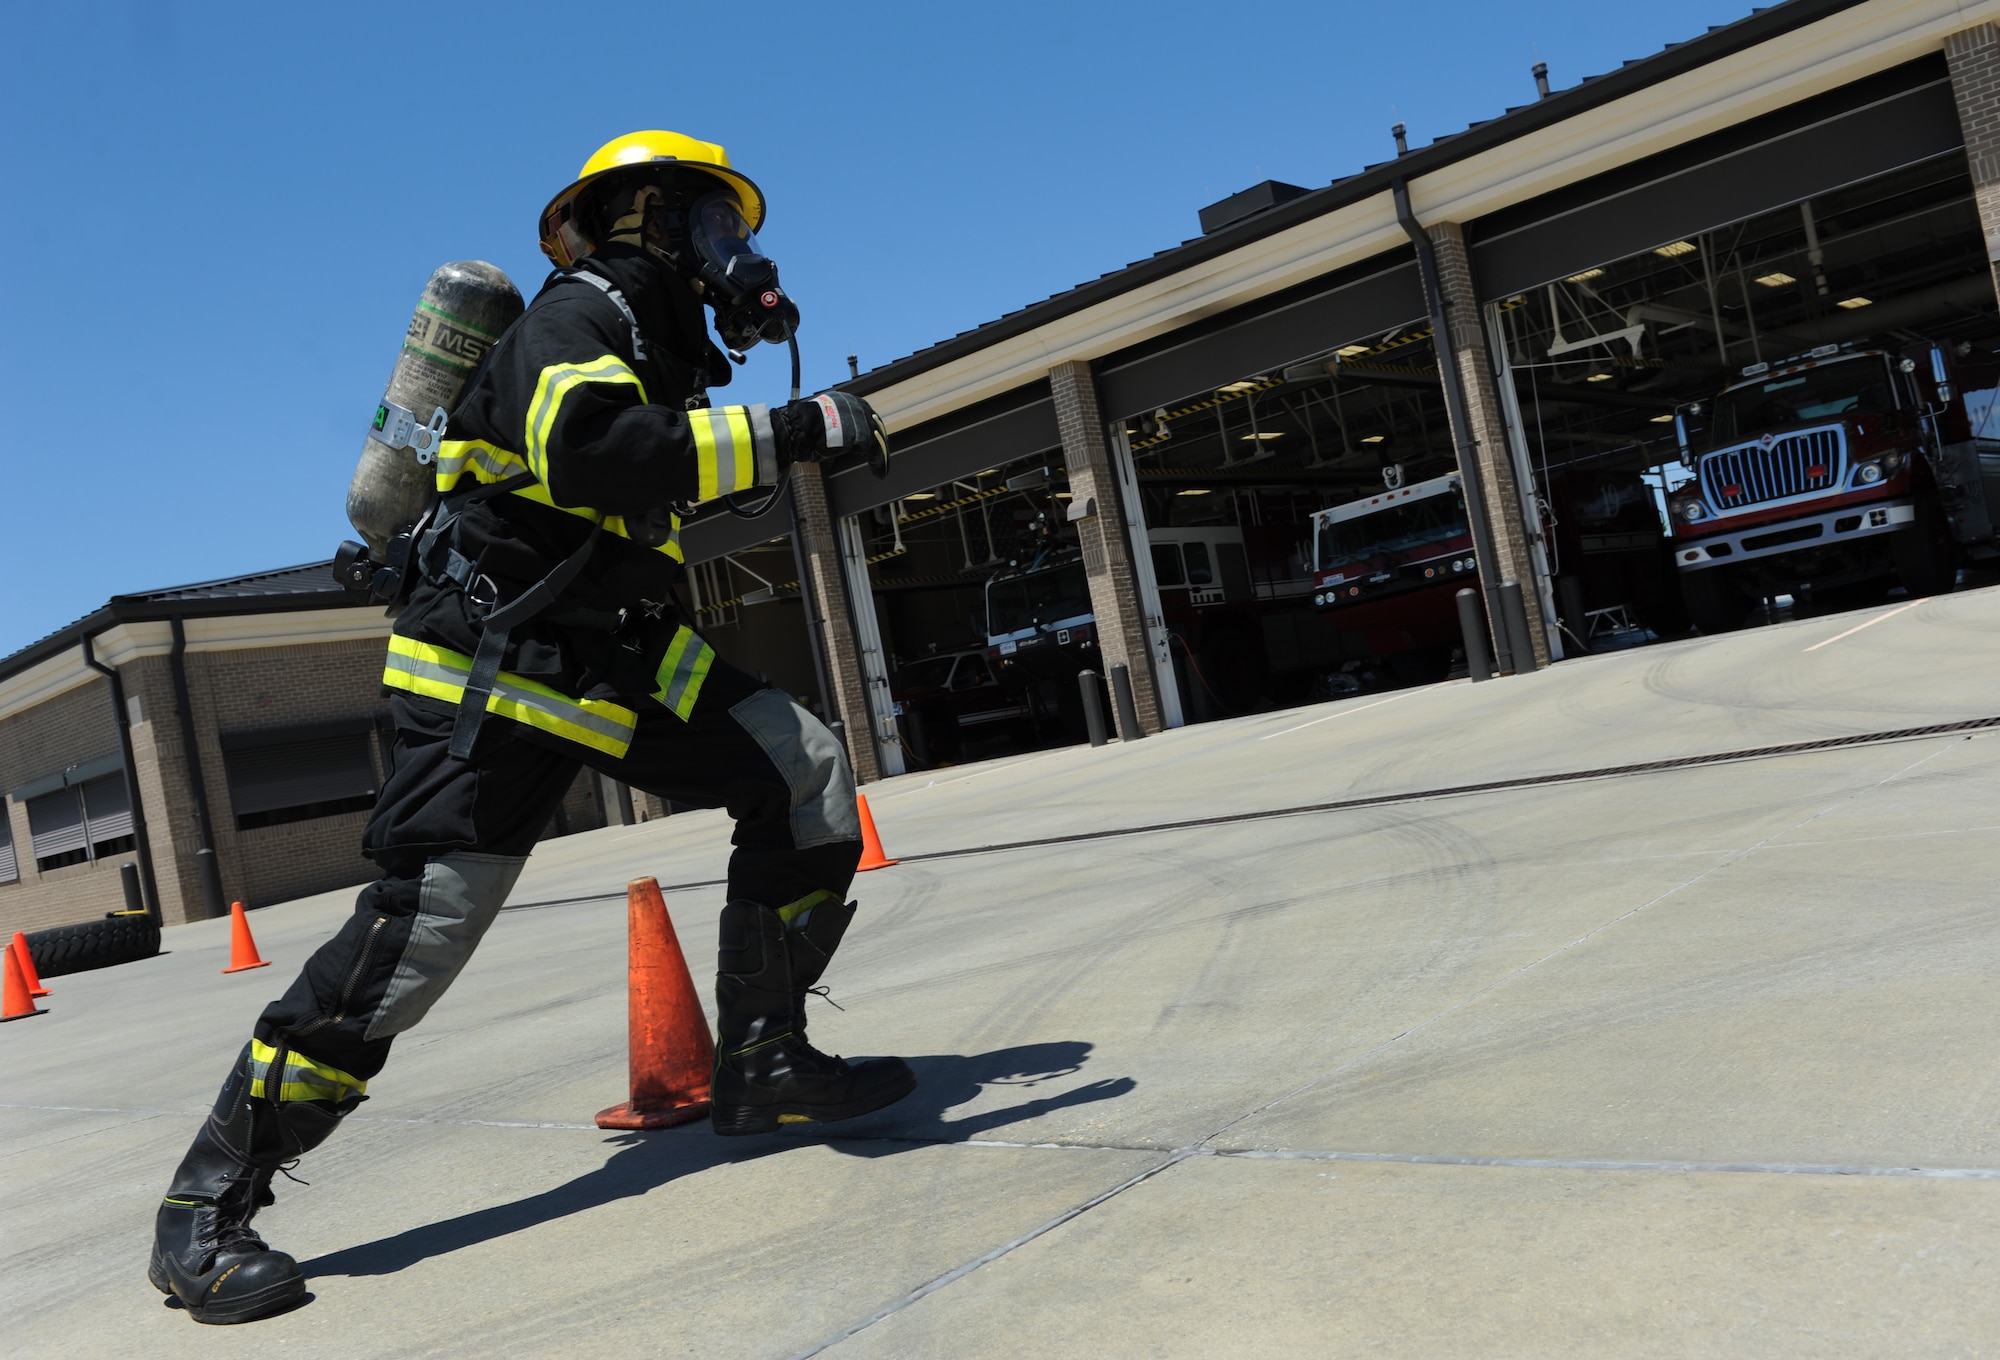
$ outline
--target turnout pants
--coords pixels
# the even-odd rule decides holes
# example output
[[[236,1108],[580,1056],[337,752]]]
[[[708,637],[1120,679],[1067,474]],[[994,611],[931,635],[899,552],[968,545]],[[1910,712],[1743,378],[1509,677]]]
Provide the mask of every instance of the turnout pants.
[[[266,1008],[255,1027],[257,1040],[364,1083],[384,1066],[394,1036],[415,1026],[457,977],[498,911],[582,764],[676,803],[726,808],[735,822],[727,897],[778,909],[826,893],[844,899],[859,860],[860,842],[852,775],[835,736],[784,694],[717,659],[685,717],[652,700],[640,701],[634,739],[621,759],[490,714],[468,761],[449,755],[455,707],[396,692],[394,767],[365,834],[363,851],[384,868],[386,876],[362,889],[353,916],[309,960],[283,997]]]

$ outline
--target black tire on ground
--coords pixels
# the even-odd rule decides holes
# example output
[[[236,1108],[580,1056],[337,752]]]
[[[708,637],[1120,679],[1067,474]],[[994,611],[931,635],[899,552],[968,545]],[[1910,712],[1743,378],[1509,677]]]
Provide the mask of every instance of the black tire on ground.
[[[148,917],[117,915],[100,920],[26,933],[26,937],[37,974],[45,978],[137,961],[160,953],[161,931]]]
[[[1953,587],[1955,576],[1947,522],[1933,495],[1920,491],[1915,498],[1916,519],[1912,525],[1890,536],[1891,551],[1898,579],[1912,598],[1948,593]]]
[[[1735,588],[1728,568],[1713,567],[1693,572],[1683,572],[1679,581],[1691,624],[1703,635],[1715,635],[1741,628],[1748,613],[1751,602]]]

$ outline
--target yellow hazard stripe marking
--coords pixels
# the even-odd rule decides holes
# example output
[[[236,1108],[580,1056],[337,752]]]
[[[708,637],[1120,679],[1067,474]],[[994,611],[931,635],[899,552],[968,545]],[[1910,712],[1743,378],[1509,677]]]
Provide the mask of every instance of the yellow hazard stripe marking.
[[[502,670],[485,705],[488,712],[552,734],[621,759],[627,754],[636,728],[637,716],[632,710],[606,700],[576,699],[538,682]],[[383,678],[384,686],[452,703],[462,703],[471,666],[470,656],[392,633]]]
[[[554,364],[542,370],[527,409],[524,452],[530,470],[545,484],[549,479],[547,462],[548,446],[564,398],[575,388],[586,383],[630,384],[637,389],[639,402],[645,403],[647,399],[643,384],[635,372],[622,360],[612,354],[580,364]]]
[[[491,484],[524,471],[534,473],[519,455],[480,440],[455,441],[447,440],[442,442],[435,481],[440,495],[452,492],[467,471],[481,484]],[[600,516],[595,509],[558,504],[540,479],[513,490],[512,494],[580,518],[601,523],[608,533],[630,539],[630,534],[621,516]],[[677,562],[685,561],[678,535],[681,525],[678,515],[672,515],[672,535],[655,549]]]

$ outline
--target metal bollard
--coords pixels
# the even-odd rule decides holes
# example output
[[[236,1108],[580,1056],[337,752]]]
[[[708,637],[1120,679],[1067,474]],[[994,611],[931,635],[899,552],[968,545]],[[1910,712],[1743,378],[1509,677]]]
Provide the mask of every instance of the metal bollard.
[[[1134,700],[1129,670],[1124,662],[1115,662],[1109,668],[1111,684],[1116,705],[1121,739],[1127,741],[1141,739],[1146,735],[1139,721]]]
[[[227,902],[223,891],[215,850],[201,847],[196,853],[197,867],[202,889],[204,908],[207,918],[214,919],[228,914]]]
[[[1108,738],[1101,699],[1101,677],[1094,671],[1086,669],[1079,672],[1078,678],[1084,715],[1090,744],[1094,748],[1107,744]]]
[[[146,910],[141,888],[138,866],[132,862],[127,862],[119,866],[127,912],[142,913]]]
[[[1493,679],[1493,667],[1486,641],[1484,620],[1479,598],[1479,592],[1468,586],[1456,592],[1456,604],[1470,680],[1477,682]]]
[[[1534,673],[1537,666],[1520,583],[1515,581],[1502,581],[1500,588],[1502,607],[1516,674]]]

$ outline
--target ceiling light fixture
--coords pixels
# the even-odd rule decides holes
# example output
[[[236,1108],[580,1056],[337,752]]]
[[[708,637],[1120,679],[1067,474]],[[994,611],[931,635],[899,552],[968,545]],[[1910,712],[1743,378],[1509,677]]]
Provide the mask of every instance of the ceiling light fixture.
[[[1602,268],[1594,268],[1569,276],[1565,281],[1580,284],[1595,279],[1604,275],[1606,271]]]
[[[1236,394],[1254,390],[1263,385],[1263,379],[1251,379],[1227,384],[1218,389],[1219,394]]]
[[[1666,413],[1650,418],[1650,423],[1663,424],[1669,424],[1674,422],[1675,416],[1670,413]]]
[[[1344,346],[1337,350],[1337,355],[1341,358],[1346,359],[1369,353],[1372,348],[1367,345],[1358,343]]]
[[[924,500],[935,499],[937,493],[933,492],[916,492],[907,494],[903,499],[908,500]]]
[[[1836,305],[1844,310],[1854,310],[1873,305],[1873,300],[1863,296],[1856,296],[1839,300]]]
[[[1193,496],[1201,496],[1212,494],[1208,489],[1185,489],[1175,494],[1182,497]]]
[[[1612,380],[1613,374],[1606,372],[1590,373],[1585,380],[1592,383],[1606,382]]]
[[[1247,433],[1239,437],[1241,441],[1266,441],[1279,439],[1284,437],[1283,432],[1267,431]]]
[[[1362,438],[1361,442],[1365,444],[1378,444],[1384,442],[1386,437],[1380,434],[1367,436]]]
[[[1653,253],[1664,258],[1675,258],[1695,252],[1699,247],[1685,240],[1679,240],[1655,249]]]
[[[1775,271],[1756,277],[1755,281],[1761,285],[1773,288],[1780,287],[1796,283],[1797,279],[1793,276],[1782,271]]]

